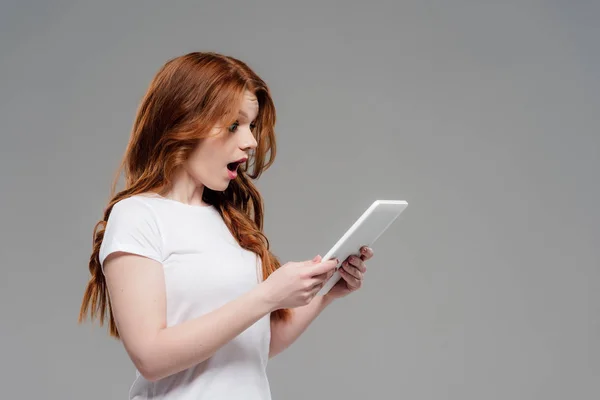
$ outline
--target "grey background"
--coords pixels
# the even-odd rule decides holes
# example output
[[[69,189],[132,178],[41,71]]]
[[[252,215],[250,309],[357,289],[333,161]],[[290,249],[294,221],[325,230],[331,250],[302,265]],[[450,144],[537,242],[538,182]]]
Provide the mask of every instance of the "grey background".
[[[279,158],[259,183],[266,203],[266,232],[282,261],[307,259],[325,251],[375,198],[404,199],[410,203],[405,213],[377,243],[364,289],[329,308],[291,349],[271,361],[269,369],[274,399],[590,399],[599,397],[600,351],[600,215],[598,211],[600,158],[599,4],[591,1],[502,1],[234,2],[93,1],[2,1],[0,8],[1,233],[0,312],[0,386],[5,399],[125,399],[135,373],[120,343],[108,338],[103,327],[76,324],[85,282],[93,228],[106,202],[111,179],[125,147],[136,108],[153,74],[168,58],[195,50],[216,50],[245,60],[271,85],[278,110]]]

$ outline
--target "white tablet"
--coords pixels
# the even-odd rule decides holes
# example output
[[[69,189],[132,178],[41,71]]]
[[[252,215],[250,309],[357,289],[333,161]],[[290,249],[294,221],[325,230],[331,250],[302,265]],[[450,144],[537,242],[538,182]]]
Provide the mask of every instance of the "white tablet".
[[[377,200],[364,212],[329,251],[322,259],[326,260],[334,258],[338,259],[340,263],[336,268],[334,275],[325,284],[317,295],[324,295],[332,288],[341,277],[338,271],[343,261],[351,255],[360,255],[360,248],[363,246],[371,247],[379,237],[396,219],[404,210],[408,205],[406,201],[400,200]]]

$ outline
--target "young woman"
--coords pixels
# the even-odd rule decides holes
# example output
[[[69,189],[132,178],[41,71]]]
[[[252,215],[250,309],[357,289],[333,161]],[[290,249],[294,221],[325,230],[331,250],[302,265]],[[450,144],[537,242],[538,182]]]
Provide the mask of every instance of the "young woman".
[[[108,313],[110,335],[120,339],[136,368],[136,378],[130,389],[130,399],[270,399],[270,391],[266,371],[267,360],[290,346],[329,303],[361,287],[366,261],[374,255],[369,247],[343,262],[342,278],[326,296],[315,295],[332,274],[338,261],[324,261],[318,256],[311,260],[281,264],[269,249],[269,244],[262,230],[263,208],[261,196],[249,179],[255,179],[272,164],[275,154],[275,109],[267,86],[244,62],[220,54],[195,52],[173,59],[164,65],[154,78],[139,108],[122,166],[125,174],[125,189],[113,195],[101,220],[94,229],[94,246],[89,262],[91,277],[84,295],[79,320],[99,318],[101,326]]]

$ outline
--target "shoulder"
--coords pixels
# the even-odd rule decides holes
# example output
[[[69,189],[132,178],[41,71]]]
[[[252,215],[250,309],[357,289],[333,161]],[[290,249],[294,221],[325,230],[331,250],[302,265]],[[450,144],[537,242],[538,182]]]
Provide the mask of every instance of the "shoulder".
[[[146,201],[142,196],[135,195],[130,197],[123,199],[114,204],[107,220],[102,244],[100,254],[101,263],[111,252],[118,251],[124,251],[144,255],[154,259],[160,260],[163,246],[162,230],[155,211],[150,203]]]
[[[109,215],[109,220],[121,219],[125,219],[131,222],[138,220],[149,220],[157,221],[157,215],[155,210],[150,201],[142,195],[134,195],[121,200],[114,204]]]
[[[139,195],[134,195],[121,200],[114,204],[108,218],[106,228],[107,233],[117,234],[122,233],[151,235],[157,238],[162,235],[161,223],[155,208],[151,201],[143,196]]]

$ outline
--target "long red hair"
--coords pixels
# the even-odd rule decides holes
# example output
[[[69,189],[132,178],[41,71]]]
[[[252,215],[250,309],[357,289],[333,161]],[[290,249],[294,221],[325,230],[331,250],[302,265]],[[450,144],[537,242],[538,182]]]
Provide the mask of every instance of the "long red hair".
[[[244,91],[249,90],[255,94],[259,103],[259,111],[255,127],[257,146],[247,165],[241,166],[237,179],[233,180],[223,193],[204,188],[203,200],[215,206],[240,246],[255,253],[260,257],[264,280],[281,265],[269,249],[269,242],[263,232],[263,204],[261,195],[250,179],[256,179],[273,163],[276,151],[274,127],[276,119],[275,107],[266,83],[243,62],[232,57],[210,52],[194,52],[169,60],[155,75],[139,106],[125,154],[112,186],[110,200],[105,208],[103,217],[95,226],[93,232],[93,247],[89,262],[90,279],[85,290],[79,316],[80,324],[89,314],[92,320],[98,318],[102,326],[108,313],[110,335],[119,338],[110,303],[109,295],[99,259],[99,253],[106,225],[112,209],[117,202],[133,195],[152,192],[161,193],[169,189],[175,169],[182,165],[199,142],[206,137],[217,123],[224,123],[228,126],[236,120]],[[271,313],[271,318],[287,320],[291,311],[287,309],[281,309]],[[120,173],[124,172],[125,188],[121,191],[114,193]]]

